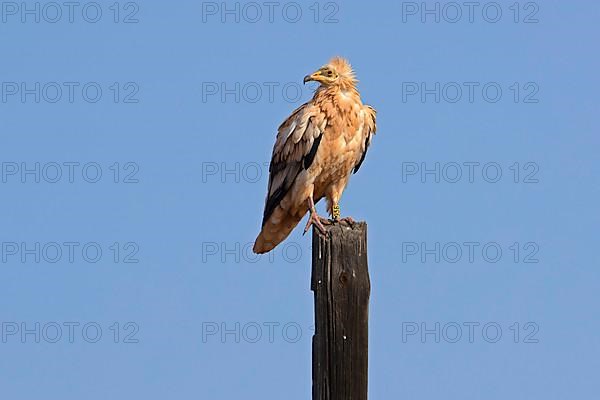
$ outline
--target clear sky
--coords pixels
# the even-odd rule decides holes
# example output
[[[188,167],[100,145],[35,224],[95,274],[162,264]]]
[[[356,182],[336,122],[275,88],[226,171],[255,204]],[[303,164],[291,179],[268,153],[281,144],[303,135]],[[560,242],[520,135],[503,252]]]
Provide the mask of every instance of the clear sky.
[[[0,19],[0,159],[1,253],[0,274],[0,390],[3,398],[118,399],[310,399],[313,295],[310,291],[310,238],[297,230],[270,255],[256,257],[249,250],[259,230],[267,182],[268,163],[277,127],[292,110],[311,97],[314,85],[301,86],[302,78],[338,54],[347,57],[355,67],[363,100],[378,110],[378,131],[362,169],[352,179],[341,201],[342,214],[368,221],[371,283],[369,391],[371,399],[588,399],[598,397],[600,360],[598,308],[599,144],[599,3],[591,0],[487,3],[407,2],[234,3],[182,1],[71,3],[2,2]]]

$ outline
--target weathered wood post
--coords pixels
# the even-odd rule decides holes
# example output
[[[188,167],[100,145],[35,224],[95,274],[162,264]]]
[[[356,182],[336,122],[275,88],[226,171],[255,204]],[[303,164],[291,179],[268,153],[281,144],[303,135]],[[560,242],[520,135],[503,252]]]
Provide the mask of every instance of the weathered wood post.
[[[368,366],[368,324],[370,285],[367,260],[367,226],[364,221],[350,225],[344,222],[331,225],[326,225],[327,231],[326,237],[320,234],[313,227],[312,244],[312,270],[311,289],[314,293],[315,303],[315,333],[313,337],[312,350],[313,400],[367,400]]]

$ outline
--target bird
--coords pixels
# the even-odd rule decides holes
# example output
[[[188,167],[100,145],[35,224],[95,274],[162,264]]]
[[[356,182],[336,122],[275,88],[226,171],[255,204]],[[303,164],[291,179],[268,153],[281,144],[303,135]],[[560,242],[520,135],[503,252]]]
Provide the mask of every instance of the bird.
[[[308,212],[309,216],[304,233],[313,225],[322,233],[327,233],[323,224],[331,221],[318,215],[314,204],[326,197],[327,213],[336,221],[354,222],[351,217],[341,218],[339,202],[351,175],[360,169],[376,130],[376,112],[373,107],[363,104],[357,86],[357,79],[350,63],[344,58],[337,56],[314,72],[304,77],[303,83],[314,81],[320,83],[312,99],[299,107],[279,126],[269,166],[269,177],[261,230],[253,246],[254,253],[262,254],[270,251],[285,239]]]

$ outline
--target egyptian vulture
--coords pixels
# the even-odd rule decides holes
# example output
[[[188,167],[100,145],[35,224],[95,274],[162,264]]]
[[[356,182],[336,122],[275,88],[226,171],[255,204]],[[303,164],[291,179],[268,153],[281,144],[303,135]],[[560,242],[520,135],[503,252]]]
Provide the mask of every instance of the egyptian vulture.
[[[307,212],[311,212],[304,233],[312,225],[325,234],[322,218],[316,213],[315,204],[325,196],[328,210],[334,221],[340,218],[339,201],[352,173],[356,173],[362,164],[376,129],[376,112],[372,107],[363,104],[356,86],[357,81],[350,64],[343,58],[335,57],[326,65],[304,78],[304,82],[315,81],[320,84],[312,99],[295,110],[279,127],[269,169],[269,180],[261,231],[256,240],[253,249],[255,253],[265,253],[271,250],[286,238]]]

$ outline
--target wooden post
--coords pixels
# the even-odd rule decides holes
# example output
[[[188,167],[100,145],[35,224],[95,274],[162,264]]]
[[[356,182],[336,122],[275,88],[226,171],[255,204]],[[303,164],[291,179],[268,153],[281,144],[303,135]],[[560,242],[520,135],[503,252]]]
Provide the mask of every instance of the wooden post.
[[[332,225],[326,225],[327,231],[326,237],[320,234],[313,227],[312,246],[312,270],[311,289],[314,293],[315,303],[315,333],[313,337],[312,350],[313,400],[367,400],[368,364],[368,321],[370,286],[367,261],[367,226],[365,221],[349,225],[343,221]]]

